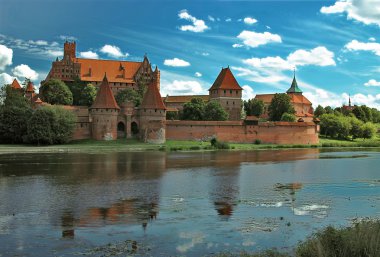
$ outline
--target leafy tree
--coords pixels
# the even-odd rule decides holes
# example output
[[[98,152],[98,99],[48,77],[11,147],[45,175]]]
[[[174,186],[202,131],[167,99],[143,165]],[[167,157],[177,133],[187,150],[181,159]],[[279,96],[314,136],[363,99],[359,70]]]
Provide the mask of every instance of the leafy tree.
[[[56,105],[71,105],[73,102],[73,95],[69,88],[65,85],[65,83],[60,80],[56,79],[51,79],[43,84],[40,88],[40,92],[41,100],[42,100],[51,104]]]
[[[264,113],[264,103],[262,100],[254,98],[255,99],[249,99],[248,101],[244,101],[243,104],[244,108],[246,112],[247,116],[249,116],[253,115],[258,117]]]
[[[352,111],[352,112],[356,117],[357,118],[362,121],[365,122],[369,121],[368,120],[366,114],[366,113],[362,107],[360,106],[355,106]]]
[[[78,106],[91,106],[96,97],[97,91],[96,87],[91,84],[92,83],[86,84],[86,82],[82,81],[78,78],[77,78],[73,81],[75,82],[70,83],[67,85],[71,92],[73,97],[73,103],[71,104]]]
[[[115,99],[120,106],[123,103],[127,103],[125,102],[129,101],[133,102],[135,106],[139,106],[140,105],[142,101],[142,97],[139,93],[139,92],[132,89],[132,88],[128,88],[126,89],[120,90],[116,95]]]
[[[368,122],[364,124],[363,124],[361,128],[362,132],[362,138],[367,139],[369,139],[373,137],[376,133],[377,129],[374,124],[370,123],[372,122]]]
[[[73,132],[75,125],[75,116],[71,111],[66,110],[59,106],[46,106],[38,109],[34,111],[27,124],[27,135],[26,139],[29,143],[38,144],[60,144],[68,142]]]
[[[30,116],[32,111],[30,106],[24,96],[22,91],[13,89],[9,84],[1,88],[2,101],[2,105],[0,105],[0,142],[7,143],[23,143],[23,138],[26,134],[26,121]]]
[[[204,110],[204,114],[202,120],[219,121],[224,121],[228,119],[228,114],[220,104],[220,103],[214,100],[212,101],[210,101],[205,105]]]
[[[318,117],[326,113],[325,109],[320,105],[318,105],[314,112],[314,114],[317,118]]]
[[[380,123],[380,111],[375,108],[372,108],[371,110],[373,118],[373,122],[376,123]]]
[[[202,120],[204,116],[205,103],[202,98],[199,98],[195,97],[189,102],[184,104],[182,115],[181,119],[186,120]]]
[[[351,129],[350,133],[352,137],[352,139],[361,138],[362,136],[362,130],[363,122],[358,119],[355,117],[349,117],[349,120],[351,124]]]
[[[365,114],[366,119],[367,120],[363,122],[372,122],[373,118],[371,108],[367,107],[366,105],[362,105],[361,107]]]
[[[268,112],[270,120],[275,121],[279,121],[284,113],[294,114],[295,112],[293,105],[291,104],[291,100],[290,96],[284,93],[279,93],[281,94],[275,94],[268,108]]]
[[[281,117],[281,121],[294,122],[296,121],[296,116],[294,114],[284,113],[283,114]]]
[[[178,120],[180,116],[179,112],[175,111],[167,111],[166,114],[166,120]]]
[[[329,106],[327,106],[323,109],[325,109],[325,113],[330,114],[334,113],[333,112],[333,109]]]

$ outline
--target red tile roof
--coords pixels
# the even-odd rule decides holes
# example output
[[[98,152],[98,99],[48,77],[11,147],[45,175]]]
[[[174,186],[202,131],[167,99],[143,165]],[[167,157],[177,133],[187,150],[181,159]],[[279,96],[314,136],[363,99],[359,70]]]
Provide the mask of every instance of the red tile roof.
[[[99,108],[116,109],[120,109],[115,99],[111,89],[108,82],[107,77],[105,74],[103,80],[101,84],[95,100],[91,107],[92,108]]]
[[[163,102],[160,94],[158,88],[157,83],[158,82],[154,81],[148,86],[148,88],[145,94],[141,106],[140,104],[140,108],[153,109],[162,109],[166,110],[166,108]]]
[[[141,66],[142,62],[119,61],[117,60],[103,60],[91,59],[75,58],[73,62],[77,62],[81,64],[81,68],[80,72],[82,81],[102,81],[105,72],[107,75],[108,81],[113,83],[116,82],[131,83],[134,81],[133,78],[136,73]]]
[[[30,80],[27,85],[26,92],[34,92],[34,86],[32,82]]]
[[[229,67],[225,68],[222,68],[222,69],[212,86],[209,90],[219,89],[238,90],[242,90],[242,89],[235,78],[231,71]]]
[[[18,81],[16,80],[18,79],[14,79],[11,85],[12,88],[15,89],[21,89],[21,87]]]

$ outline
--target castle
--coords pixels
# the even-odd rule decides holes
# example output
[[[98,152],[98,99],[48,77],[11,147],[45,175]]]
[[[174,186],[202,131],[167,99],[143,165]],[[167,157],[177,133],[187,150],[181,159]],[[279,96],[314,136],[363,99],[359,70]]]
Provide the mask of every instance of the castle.
[[[46,79],[60,79],[66,83],[70,83],[77,79],[91,83],[99,89],[92,106],[63,106],[77,115],[76,127],[72,139],[79,139],[114,140],[118,138],[138,138],[144,142],[155,143],[164,143],[166,139],[181,140],[208,140],[215,137],[222,141],[247,143],[259,140],[265,143],[294,144],[318,144],[318,134],[319,126],[313,120],[311,103],[302,94],[294,77],[291,87],[288,91],[299,118],[298,122],[259,122],[257,117],[249,116],[244,120],[241,119],[242,101],[242,89],[229,68],[223,68],[209,90],[209,96],[172,96],[160,97],[160,72],[157,67],[153,70],[146,55],[142,62],[76,58],[76,42],[65,42],[64,47],[64,55],[62,59],[54,61]],[[188,102],[194,97],[200,97],[207,101],[213,100],[219,102],[229,115],[229,121],[200,121],[166,120],[167,111],[179,112],[183,107],[184,103]],[[148,85],[140,107],[135,107],[131,101],[118,106],[114,96],[119,90],[130,88],[137,90],[140,83]],[[36,108],[44,104],[35,92],[31,81],[27,88],[27,97]],[[257,98],[263,99],[266,106],[273,95],[258,95]],[[11,86],[17,88],[17,80]]]

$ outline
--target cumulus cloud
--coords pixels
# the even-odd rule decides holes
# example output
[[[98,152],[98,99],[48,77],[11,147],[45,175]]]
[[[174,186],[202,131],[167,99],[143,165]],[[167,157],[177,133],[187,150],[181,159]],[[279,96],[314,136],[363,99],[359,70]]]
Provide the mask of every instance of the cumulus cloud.
[[[89,51],[85,51],[87,52],[80,52],[80,57],[92,59],[98,59],[99,57],[97,53],[95,52]]]
[[[163,83],[162,86],[162,92],[165,92],[166,94],[173,95],[195,95],[200,94],[205,90],[203,90],[201,85],[198,81],[190,80],[186,81],[182,80],[175,80],[169,83]]]
[[[248,47],[255,48],[261,45],[264,45],[270,43],[281,43],[282,41],[281,37],[277,34],[273,34],[269,32],[259,33],[252,31],[243,30],[237,37],[238,39],[242,40],[243,44]]]
[[[60,35],[58,38],[64,41],[77,41],[78,39],[76,37],[72,36],[64,35]]]
[[[257,20],[253,18],[249,17],[245,17],[247,18],[243,18],[245,19],[243,20],[245,24],[251,25],[257,23]]]
[[[380,81],[376,81],[375,79],[371,79],[367,82],[363,84],[367,87],[380,87]]]
[[[231,22],[233,20],[231,18],[227,18],[226,20],[225,18],[225,22]]]
[[[108,56],[116,58],[127,57],[130,55],[127,53],[123,54],[119,47],[112,45],[106,44],[100,49],[100,53],[101,52],[108,55]]]
[[[173,58],[175,59],[167,59],[164,61],[164,65],[168,66],[177,67],[183,67],[190,66],[190,63],[184,60],[177,58]]]
[[[215,18],[210,15],[208,15],[208,19],[213,22],[215,21]]]
[[[13,50],[4,45],[0,45],[0,70],[4,70],[6,66],[11,65],[12,63],[13,54]]]
[[[48,42],[44,40],[36,40],[38,41],[29,40],[28,43],[40,46],[47,46],[48,44]]]
[[[368,51],[372,52],[377,55],[380,56],[380,43],[370,42],[371,43],[360,42],[356,40],[352,40],[352,41],[346,44],[345,47],[347,49],[351,51]]]
[[[54,50],[48,49],[50,50],[46,50],[46,54],[49,56],[54,57],[59,57],[63,56],[63,51],[59,50]]]
[[[36,81],[38,78],[38,73],[32,69],[27,65],[26,64],[22,64],[17,66],[13,69],[12,68],[13,75],[14,75],[21,78],[27,78],[33,80],[31,81]]]
[[[373,37],[371,37],[367,40],[374,42],[372,41],[376,41],[377,40]]]
[[[203,20],[198,19],[193,16],[189,14],[187,10],[181,10],[178,15],[179,18],[182,19],[189,21],[193,24],[191,25],[184,25],[179,28],[180,30],[185,31],[190,31],[198,33],[200,32],[204,32],[208,27]]]
[[[310,50],[299,49],[289,54],[285,59],[279,56],[260,58],[251,58],[242,60],[242,63],[246,65],[245,67],[231,67],[235,70],[238,71],[237,76],[245,77],[247,80],[262,83],[268,83],[280,88],[278,83],[289,80],[289,77],[283,72],[292,70],[298,66],[306,66],[310,65],[317,66],[335,66],[336,64],[334,60],[334,53],[322,46],[320,46]]]
[[[293,65],[296,66],[314,65],[319,66],[335,66],[336,64],[334,60],[334,53],[330,51],[325,47],[321,46],[319,46],[309,51],[305,50],[297,50],[293,53],[290,54],[287,58],[288,62]]]
[[[202,74],[199,72],[195,72],[195,76],[198,77],[202,77]]]
[[[372,24],[376,24],[374,25],[380,26],[380,17],[379,13],[380,9],[380,1],[376,0],[340,0],[335,2],[333,6],[324,6],[320,9],[321,13],[327,14],[331,14],[344,13],[347,15],[347,19],[355,20],[363,23],[367,25]]]
[[[246,100],[254,98],[256,94],[254,94],[254,91],[251,86],[247,85],[243,85],[242,88],[243,88],[242,97],[243,100]]]
[[[1,73],[0,76],[0,87],[4,86],[2,85],[7,85],[12,83],[14,79],[15,78],[6,73]]]
[[[240,48],[244,46],[245,45],[239,44],[235,43],[237,44],[233,44],[232,47],[235,48]]]

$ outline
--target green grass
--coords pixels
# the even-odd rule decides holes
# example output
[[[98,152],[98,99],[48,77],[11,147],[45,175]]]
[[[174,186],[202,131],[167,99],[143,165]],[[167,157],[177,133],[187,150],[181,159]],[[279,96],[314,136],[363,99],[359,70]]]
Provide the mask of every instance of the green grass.
[[[380,138],[377,136],[371,139],[365,139],[345,140],[341,140],[326,138],[321,136],[319,146],[322,147],[380,147]]]

